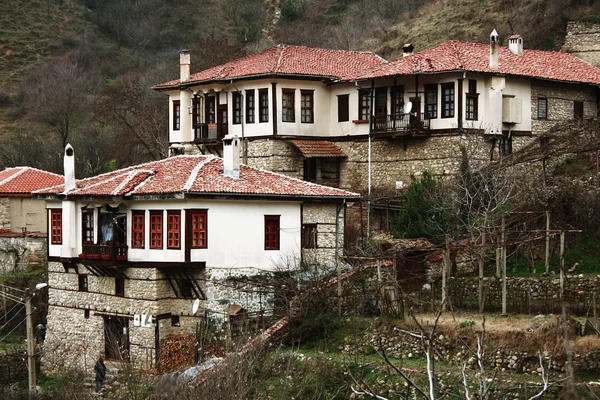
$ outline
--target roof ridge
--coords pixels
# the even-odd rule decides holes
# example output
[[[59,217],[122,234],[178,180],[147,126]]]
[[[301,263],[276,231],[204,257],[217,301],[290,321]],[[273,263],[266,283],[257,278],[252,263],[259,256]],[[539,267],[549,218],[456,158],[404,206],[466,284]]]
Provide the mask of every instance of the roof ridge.
[[[274,72],[276,73],[279,71],[283,57],[283,54],[285,50],[285,44],[284,44],[282,45],[281,45],[277,60],[277,61]]]
[[[11,181],[12,180],[21,175],[27,171],[26,167],[20,170],[8,177],[1,181],[0,182],[0,186]],[[15,166],[14,168],[16,168]]]
[[[134,169],[136,170],[129,171],[128,174],[127,178],[122,181],[111,193],[111,195],[116,196],[123,188],[126,185],[139,174],[142,173],[147,173],[151,174],[148,176],[152,176],[156,173],[152,170],[148,170],[140,169],[141,170]],[[147,178],[143,180],[145,181]]]
[[[191,172],[189,177],[185,184],[184,183],[183,191],[189,191],[195,181],[197,177],[198,173],[202,167],[212,160],[216,158],[214,155],[210,155],[212,156],[209,156],[205,159],[201,161],[195,166]]]

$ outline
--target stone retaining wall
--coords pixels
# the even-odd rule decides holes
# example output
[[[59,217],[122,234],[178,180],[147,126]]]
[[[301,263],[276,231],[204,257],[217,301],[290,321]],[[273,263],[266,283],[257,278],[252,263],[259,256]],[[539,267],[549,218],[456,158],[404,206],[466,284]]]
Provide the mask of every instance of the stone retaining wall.
[[[10,218],[10,198],[6,197],[0,197],[0,229],[11,229]]]
[[[567,32],[562,50],[570,53],[589,62],[593,65],[600,66],[600,25],[594,23],[570,21],[567,24]]]
[[[0,384],[4,385],[27,380],[28,376],[27,361],[27,352],[24,350],[13,350],[0,353]]]
[[[45,235],[29,237],[22,234],[12,233],[0,234],[0,274],[4,274],[20,270],[24,270],[28,268],[44,268],[47,264],[47,240]]]

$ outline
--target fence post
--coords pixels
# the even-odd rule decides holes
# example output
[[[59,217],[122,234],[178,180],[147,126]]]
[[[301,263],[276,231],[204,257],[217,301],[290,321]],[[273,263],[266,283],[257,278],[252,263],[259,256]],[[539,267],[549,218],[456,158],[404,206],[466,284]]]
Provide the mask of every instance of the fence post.
[[[546,233],[545,240],[546,238],[545,249],[545,270],[546,274],[549,274],[550,254],[550,211],[546,211]]]

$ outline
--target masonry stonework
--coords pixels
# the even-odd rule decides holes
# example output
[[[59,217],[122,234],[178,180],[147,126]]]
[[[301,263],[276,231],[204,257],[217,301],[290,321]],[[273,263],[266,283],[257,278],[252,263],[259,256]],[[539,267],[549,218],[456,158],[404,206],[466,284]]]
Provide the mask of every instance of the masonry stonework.
[[[10,218],[10,198],[6,197],[0,197],[0,229],[11,229]]]
[[[595,66],[600,66],[600,24],[585,22],[568,21],[567,26],[567,32],[562,50],[580,58],[590,63]]]
[[[15,236],[15,234],[7,234],[7,236],[0,235],[0,274],[4,274],[20,270],[24,270],[30,268],[45,268],[47,261],[46,255],[47,253],[47,241],[45,236],[36,237],[20,236]]]

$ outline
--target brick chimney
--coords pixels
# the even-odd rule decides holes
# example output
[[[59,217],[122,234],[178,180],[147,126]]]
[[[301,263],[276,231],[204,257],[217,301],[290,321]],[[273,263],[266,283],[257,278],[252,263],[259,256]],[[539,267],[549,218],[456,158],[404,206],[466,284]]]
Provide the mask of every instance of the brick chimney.
[[[523,40],[521,36],[517,34],[513,35],[511,35],[508,40],[509,42],[509,50],[513,53],[517,55],[522,56],[523,54]]]
[[[499,67],[498,55],[499,49],[499,36],[495,28],[490,35],[490,60],[489,65],[490,69],[497,71]]]
[[[226,135],[223,140],[223,174],[235,178],[240,178],[240,140],[238,136]]]
[[[180,53],[180,81],[186,81],[189,79],[190,75],[190,52],[187,50],[182,50]]]
[[[413,54],[414,49],[414,45],[411,43],[405,43],[403,47],[403,57],[409,56],[409,55]]]

